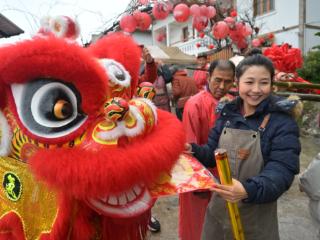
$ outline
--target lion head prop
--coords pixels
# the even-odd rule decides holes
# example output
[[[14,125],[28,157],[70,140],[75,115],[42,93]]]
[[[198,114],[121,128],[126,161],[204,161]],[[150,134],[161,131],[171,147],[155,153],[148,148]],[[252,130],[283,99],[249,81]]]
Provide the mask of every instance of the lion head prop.
[[[34,38],[0,48],[0,175],[2,183],[0,194],[0,239],[34,240],[89,239],[143,239],[153,203],[148,187],[161,173],[170,171],[184,146],[184,136],[181,125],[173,115],[156,109],[150,100],[134,96],[137,86],[140,61],[140,49],[130,36],[114,33],[85,48],[69,39],[58,37],[53,34],[39,35]]]

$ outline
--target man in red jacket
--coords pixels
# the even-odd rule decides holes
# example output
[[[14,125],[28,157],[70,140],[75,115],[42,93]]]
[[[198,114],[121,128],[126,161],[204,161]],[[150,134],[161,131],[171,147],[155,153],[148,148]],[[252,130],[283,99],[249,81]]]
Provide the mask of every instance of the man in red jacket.
[[[202,91],[189,99],[185,105],[183,116],[183,124],[187,137],[186,141],[201,145],[206,143],[208,139],[209,130],[213,127],[216,119],[215,110],[220,99],[225,96],[233,85],[234,80],[235,68],[234,64],[228,60],[216,60],[211,63],[209,69],[208,90]],[[179,203],[180,207],[179,212],[179,234],[181,240],[200,240],[204,218],[207,206],[210,200],[211,194],[208,192],[193,192],[189,193],[184,193],[179,195]]]

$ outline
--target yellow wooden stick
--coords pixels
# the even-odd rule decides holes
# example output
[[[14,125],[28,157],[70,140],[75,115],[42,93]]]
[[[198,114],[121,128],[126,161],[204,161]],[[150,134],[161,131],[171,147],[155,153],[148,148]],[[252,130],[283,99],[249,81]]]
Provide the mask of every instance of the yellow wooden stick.
[[[226,150],[224,149],[217,149],[215,152],[215,158],[221,184],[226,185],[232,185],[232,181],[231,172],[228,159]],[[231,223],[233,233],[234,237],[235,240],[245,240],[244,235],[243,228],[237,203],[232,203],[227,201],[227,206]]]

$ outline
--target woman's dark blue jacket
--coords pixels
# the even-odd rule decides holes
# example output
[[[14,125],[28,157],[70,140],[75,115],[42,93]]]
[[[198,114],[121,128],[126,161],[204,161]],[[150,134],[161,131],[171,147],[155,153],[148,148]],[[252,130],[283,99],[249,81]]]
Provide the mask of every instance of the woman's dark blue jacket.
[[[282,99],[272,95],[259,104],[254,114],[245,118],[240,112],[242,100],[238,98],[231,102],[226,104],[221,111],[220,116],[216,123],[215,127],[211,129],[207,144],[202,146],[191,144],[194,155],[199,161],[207,167],[213,167],[216,165],[213,154],[218,145],[219,139],[223,129],[227,124],[229,128],[251,130],[257,131],[265,115],[270,113],[271,117],[261,137],[261,149],[264,161],[264,167],[259,175],[253,177],[248,179],[242,183],[248,194],[248,198],[243,202],[254,203],[264,203],[277,200],[281,194],[288,190],[292,183],[295,175],[299,173],[299,156],[301,149],[299,138],[299,129],[294,119],[290,113],[295,105],[293,100]]]

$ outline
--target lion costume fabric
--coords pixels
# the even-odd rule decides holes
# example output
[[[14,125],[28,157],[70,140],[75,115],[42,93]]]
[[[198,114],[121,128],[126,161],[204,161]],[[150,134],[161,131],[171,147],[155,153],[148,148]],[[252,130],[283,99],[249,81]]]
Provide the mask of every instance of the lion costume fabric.
[[[134,97],[137,86],[140,61],[140,49],[130,36],[116,33],[103,38],[87,48],[83,48],[73,41],[50,34],[6,46],[0,48],[0,145],[0,175],[2,183],[0,194],[0,239],[33,240],[62,240],[99,239],[103,240],[144,239],[151,208],[154,202],[147,188],[162,172],[169,172],[184,147],[184,134],[180,123],[173,115],[155,108],[151,101],[143,98]]]

